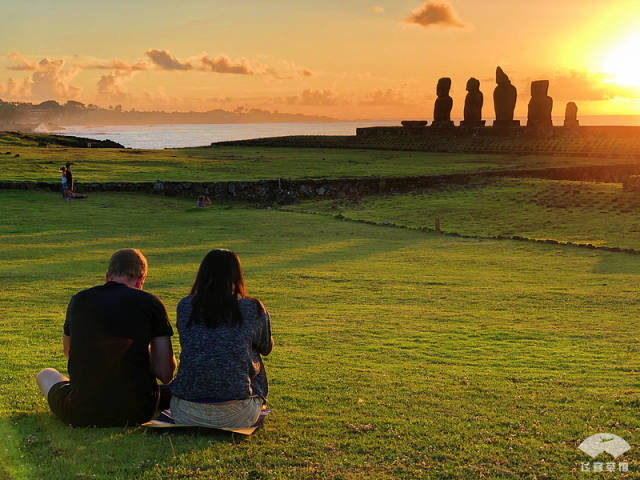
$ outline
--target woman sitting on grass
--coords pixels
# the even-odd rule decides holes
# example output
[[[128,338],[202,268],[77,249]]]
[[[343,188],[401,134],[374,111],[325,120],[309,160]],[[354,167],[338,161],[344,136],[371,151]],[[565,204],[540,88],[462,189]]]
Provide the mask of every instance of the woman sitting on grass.
[[[170,387],[172,393],[171,412],[176,423],[215,428],[248,428],[256,423],[265,404],[268,391],[267,379],[261,355],[269,355],[273,346],[269,315],[259,300],[247,297],[239,258],[232,252],[221,248],[208,253],[201,263],[190,295],[179,302],[177,309],[177,327],[179,334],[181,350],[178,372]]]

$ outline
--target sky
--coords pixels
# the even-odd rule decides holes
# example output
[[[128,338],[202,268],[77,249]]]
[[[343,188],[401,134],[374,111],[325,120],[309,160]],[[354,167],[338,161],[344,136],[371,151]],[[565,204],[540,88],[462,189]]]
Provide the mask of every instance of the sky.
[[[462,116],[467,78],[479,78],[484,96],[483,118],[494,119],[492,95],[497,65],[502,67],[518,90],[517,115],[526,115],[530,84],[532,80],[549,79],[549,95],[554,98],[554,115],[562,116],[567,101],[577,102],[580,115],[627,114],[640,115],[640,0],[367,0],[279,1],[163,0],[31,0],[27,2],[2,2],[0,40],[6,51],[0,51],[0,99],[17,101],[74,100],[106,107],[120,105],[124,109],[182,111],[230,110],[258,108],[273,111],[322,115],[343,119],[432,119],[438,77],[452,77],[453,118]]]

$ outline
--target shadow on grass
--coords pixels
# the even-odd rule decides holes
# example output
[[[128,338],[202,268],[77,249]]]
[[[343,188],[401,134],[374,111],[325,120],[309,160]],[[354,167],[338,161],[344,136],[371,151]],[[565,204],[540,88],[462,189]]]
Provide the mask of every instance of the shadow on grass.
[[[240,444],[249,441],[248,437],[224,431],[200,428],[154,429],[138,426],[114,428],[72,427],[65,425],[48,411],[43,413],[13,415],[1,421],[4,425],[3,430],[11,433],[6,440],[12,443],[19,454],[21,466],[31,470],[29,477],[74,479],[95,478],[133,478],[155,469],[163,469],[178,462],[182,456],[197,454],[215,444]],[[0,480],[13,477],[9,472],[9,466],[0,466]]]
[[[593,273],[609,275],[615,274],[626,275],[640,275],[640,256],[634,256],[624,253],[601,253],[598,259],[598,263],[594,265]]]

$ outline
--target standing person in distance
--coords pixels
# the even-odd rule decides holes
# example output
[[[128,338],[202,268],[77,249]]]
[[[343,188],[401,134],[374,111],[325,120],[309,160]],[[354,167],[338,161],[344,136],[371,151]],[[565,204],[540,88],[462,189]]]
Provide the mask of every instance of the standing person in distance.
[[[71,170],[71,163],[67,161],[66,165],[66,169],[65,173],[66,177],[66,186],[72,197],[74,189],[73,180],[73,176]]]
[[[66,167],[64,166],[60,168],[61,175],[61,179],[62,197],[64,200],[68,200],[71,198],[68,196],[67,187]]]

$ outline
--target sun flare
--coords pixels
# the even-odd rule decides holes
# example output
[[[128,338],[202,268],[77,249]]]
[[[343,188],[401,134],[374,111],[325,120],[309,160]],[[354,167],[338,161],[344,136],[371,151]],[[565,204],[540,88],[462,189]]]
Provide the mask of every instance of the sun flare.
[[[640,63],[638,60],[638,54],[640,51],[640,34],[635,34],[625,40],[605,56],[603,67],[605,72],[611,76],[611,81],[621,85],[640,87]]]

